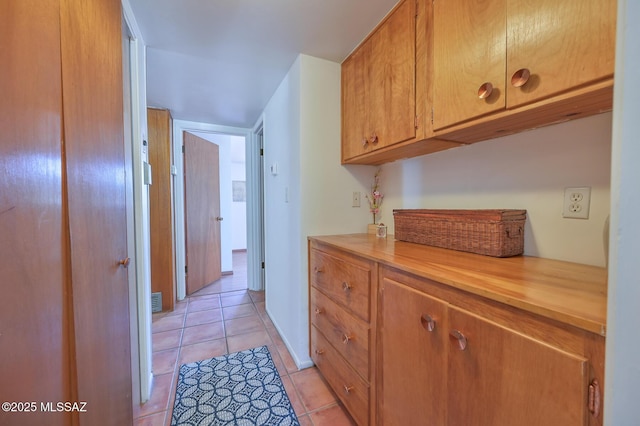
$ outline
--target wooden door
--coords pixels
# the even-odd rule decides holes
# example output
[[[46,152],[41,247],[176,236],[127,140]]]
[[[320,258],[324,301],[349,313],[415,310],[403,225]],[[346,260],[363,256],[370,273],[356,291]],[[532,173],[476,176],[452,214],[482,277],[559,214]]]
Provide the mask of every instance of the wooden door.
[[[184,168],[185,190],[186,268],[186,293],[189,295],[221,278],[221,258],[220,205],[219,172],[219,149],[217,145],[184,131]]]
[[[172,211],[173,195],[173,178],[171,171],[173,146],[171,134],[172,130],[172,119],[169,111],[160,109],[148,108],[147,113],[148,121],[148,144],[149,162],[152,168],[153,182],[149,188],[151,276],[151,284],[152,292],[162,292],[162,311],[169,311],[173,310],[176,297],[175,291],[173,221]]]
[[[505,108],[506,32],[506,0],[489,0],[472,2],[465,0],[434,1],[434,11],[433,102],[433,113],[434,129],[442,128]],[[479,96],[479,92],[485,83],[490,83],[493,89],[490,95],[482,100]]]
[[[119,0],[86,0],[81,4],[73,0],[61,0],[63,113],[66,162],[64,170],[67,181],[68,216],[72,303],[66,307],[73,314],[75,338],[70,348],[75,357],[75,372],[71,375],[77,382],[77,394],[71,400],[87,401],[87,412],[79,414],[79,423],[87,425],[123,425],[132,423],[132,396],[128,274],[125,268],[128,261],[125,181],[131,167],[125,167],[124,154],[121,6]]]
[[[68,277],[67,235],[65,231],[61,135],[62,94],[60,84],[60,19],[59,0],[0,1],[0,130],[0,280],[3,302],[0,311],[0,402],[37,402],[36,411],[29,413],[0,411],[0,425],[61,425],[70,423],[70,414],[41,412],[40,401],[70,401],[69,358]]]
[[[380,406],[380,424],[404,426],[409,425],[444,425],[446,406],[446,337],[447,331],[445,326],[446,304],[438,299],[433,298],[407,286],[389,279],[384,279],[379,304],[380,308],[379,341],[381,349],[378,364],[378,383]]]
[[[416,20],[415,1],[404,0],[371,37],[371,52],[368,103],[370,136],[377,135],[377,141],[373,141],[371,149],[377,149],[414,138],[416,134],[415,123],[416,106],[415,77],[416,65],[415,48],[415,25]]]
[[[466,348],[461,350],[457,339],[450,338],[448,374],[448,415],[447,424],[475,426],[537,426],[541,425],[574,426],[586,424],[587,379],[587,360],[583,357],[568,353],[457,308],[449,307],[450,330],[458,330],[466,340]]]
[[[533,2],[518,0],[508,0],[507,37],[507,107],[514,107],[531,102],[583,85],[612,76],[614,71],[616,12],[615,1],[589,0],[541,0]],[[514,87],[511,83],[512,76],[520,69],[528,69],[531,75],[529,81],[521,87]]]

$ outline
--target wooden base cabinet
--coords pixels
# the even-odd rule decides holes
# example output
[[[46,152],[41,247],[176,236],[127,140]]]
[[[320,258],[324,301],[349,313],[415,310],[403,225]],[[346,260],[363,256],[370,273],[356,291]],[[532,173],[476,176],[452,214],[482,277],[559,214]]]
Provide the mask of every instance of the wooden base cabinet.
[[[379,350],[378,373],[380,425],[454,425],[477,426],[577,425],[598,424],[598,418],[591,416],[588,407],[589,393],[592,376],[588,349],[589,340],[580,332],[485,302],[472,296],[451,291],[438,284],[389,269],[382,269],[380,286],[378,337]],[[521,324],[515,329],[510,327],[513,322]]]
[[[309,237],[310,329],[310,354],[317,367],[358,425],[409,426],[602,426],[602,413],[606,319],[606,269],[591,266],[524,256],[500,259],[375,237],[367,234]]]
[[[310,355],[320,372],[327,381],[358,425],[375,424],[375,388],[374,384],[375,358],[375,318],[372,314],[375,308],[376,293],[372,288],[377,279],[376,269],[373,262],[325,247],[320,247],[310,244],[309,259],[310,309]]]

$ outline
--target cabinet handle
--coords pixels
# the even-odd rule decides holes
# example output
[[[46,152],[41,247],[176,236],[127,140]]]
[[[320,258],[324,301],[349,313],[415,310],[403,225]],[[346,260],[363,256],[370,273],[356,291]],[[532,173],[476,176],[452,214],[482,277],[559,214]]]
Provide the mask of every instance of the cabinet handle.
[[[451,338],[457,340],[457,343],[460,350],[463,351],[466,349],[467,345],[467,340],[465,336],[459,331],[457,330],[451,330],[449,334]]]
[[[365,147],[367,146],[369,142],[367,138],[363,138],[362,141],[362,146]]]
[[[353,338],[352,336],[345,334],[343,334],[343,338],[342,341],[345,345],[349,343]]]
[[[600,412],[600,406],[601,396],[600,392],[599,383],[597,379],[593,379],[589,386],[589,393],[588,408],[591,413],[596,417],[598,417]]]
[[[342,289],[345,291],[350,291],[352,288],[352,286],[348,283],[346,281],[342,283]]]
[[[376,133],[374,132],[370,138],[370,143],[374,144],[374,145],[378,143],[378,137]]]
[[[350,394],[353,390],[354,389],[353,386],[344,385],[343,388],[346,394]]]
[[[529,79],[531,74],[530,73],[529,69],[525,68],[524,68],[517,70],[513,75],[511,79],[511,83],[513,87],[521,87],[525,85]]]
[[[314,273],[316,273],[316,274],[324,272],[324,269],[321,267],[316,266],[315,268],[314,266]]]
[[[323,355],[325,352],[324,350],[320,349],[316,349],[315,352],[315,354],[319,355]]]
[[[427,331],[432,332],[434,331],[436,324],[435,320],[429,315],[424,313],[421,317],[421,323],[422,325]]]
[[[118,264],[125,268],[129,268],[128,267],[130,263],[130,259],[131,258],[127,257],[123,259],[121,259],[118,263]]]
[[[479,88],[478,91],[478,95],[479,99],[486,99],[490,96],[493,91],[493,87],[492,83],[488,82],[484,82]]]
[[[318,315],[322,314],[323,312],[324,314],[324,310],[320,308],[316,308],[315,310],[315,314]]]

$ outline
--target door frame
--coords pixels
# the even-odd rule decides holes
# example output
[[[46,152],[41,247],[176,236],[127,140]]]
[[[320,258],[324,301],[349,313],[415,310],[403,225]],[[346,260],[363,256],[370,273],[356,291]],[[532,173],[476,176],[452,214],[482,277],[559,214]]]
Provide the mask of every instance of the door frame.
[[[174,175],[174,200],[173,204],[174,218],[176,291],[177,299],[182,301],[186,296],[186,285],[185,272],[186,259],[184,209],[184,173],[182,148],[183,144],[183,132],[208,133],[240,136],[245,138],[245,145],[251,139],[252,135],[251,129],[216,125],[212,124],[173,119],[173,125],[174,155],[174,165],[172,172]],[[222,226],[229,226],[229,220],[226,224],[223,220]],[[247,226],[249,230],[249,214],[247,217]],[[247,188],[247,198],[249,198],[249,188]]]
[[[152,368],[152,355],[150,253],[148,186],[135,176],[143,176],[143,165],[149,160],[146,144],[147,135],[146,116],[147,112],[146,93],[146,52],[143,37],[132,10],[129,0],[121,0],[123,17],[130,33],[130,46],[131,119],[132,141],[125,148],[131,155],[133,178],[133,199],[134,220],[133,229],[128,229],[128,245],[135,247],[131,269],[135,270],[135,278],[129,284],[131,289],[130,296],[130,327],[132,346],[132,373],[137,372],[132,376],[133,402],[143,403],[148,401],[151,395],[153,377]],[[137,352],[133,347],[137,347]]]
[[[247,269],[248,289],[256,291],[265,290],[265,265],[263,264],[265,257],[264,249],[265,245],[264,232],[264,157],[261,152],[264,148],[264,116],[260,118],[251,133],[251,138],[247,140],[246,147],[247,201]]]

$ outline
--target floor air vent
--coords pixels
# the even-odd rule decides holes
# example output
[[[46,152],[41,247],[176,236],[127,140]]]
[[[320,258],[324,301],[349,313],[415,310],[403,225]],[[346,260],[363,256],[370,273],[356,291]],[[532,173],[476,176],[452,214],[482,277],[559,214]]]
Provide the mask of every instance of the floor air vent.
[[[161,312],[162,310],[162,293],[160,292],[154,292],[156,293],[152,293],[151,298],[152,296],[152,313]]]

